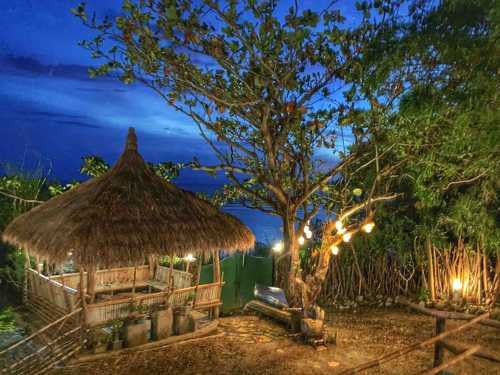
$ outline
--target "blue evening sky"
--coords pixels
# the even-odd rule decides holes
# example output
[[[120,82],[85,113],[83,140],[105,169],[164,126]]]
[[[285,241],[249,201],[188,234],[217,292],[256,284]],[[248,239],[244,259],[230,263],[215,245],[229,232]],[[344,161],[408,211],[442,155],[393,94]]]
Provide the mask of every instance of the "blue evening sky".
[[[82,155],[98,154],[112,164],[118,157],[122,148],[127,127],[134,126],[138,134],[141,153],[149,161],[189,161],[195,156],[206,162],[215,161],[214,157],[199,135],[195,126],[190,119],[174,111],[153,93],[138,85],[126,86],[120,82],[109,78],[89,79],[87,73],[88,67],[96,63],[90,59],[87,51],[77,45],[78,41],[89,36],[89,32],[69,10],[79,3],[74,0],[11,0],[3,2],[0,13],[0,163],[24,164],[27,169],[40,162],[56,178],[64,181],[81,178],[78,172]],[[177,182],[185,188],[197,191],[211,191],[218,183],[204,174],[184,172]],[[95,10],[98,15],[116,16],[120,10],[121,0],[88,0],[86,8]],[[354,17],[352,1],[338,1],[346,17]],[[302,8],[319,8],[330,1],[313,1],[301,0]],[[238,215],[254,229],[257,224],[250,223],[252,214],[241,209]],[[271,239],[275,232],[256,233],[262,239]],[[265,226],[272,219],[259,217],[259,226]],[[292,2],[284,0],[281,5],[285,11]]]

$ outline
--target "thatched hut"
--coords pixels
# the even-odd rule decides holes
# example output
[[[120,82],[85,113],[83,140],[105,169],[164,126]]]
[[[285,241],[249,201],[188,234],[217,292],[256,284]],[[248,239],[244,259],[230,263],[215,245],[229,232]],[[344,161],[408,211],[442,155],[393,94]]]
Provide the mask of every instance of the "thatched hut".
[[[81,303],[93,303],[95,294],[99,289],[108,290],[107,286],[115,281],[109,274],[119,272],[120,288],[132,281],[133,287],[145,284],[156,286],[170,282],[174,275],[163,270],[163,276],[154,275],[151,266],[143,266],[145,258],[166,255],[183,256],[189,254],[207,255],[215,254],[214,267],[215,283],[219,283],[219,289],[214,292],[219,299],[221,282],[219,277],[218,250],[229,252],[250,249],[256,240],[251,231],[236,218],[217,209],[207,201],[199,198],[192,193],[181,189],[157,176],[139,154],[135,132],[131,127],[128,134],[125,150],[113,168],[101,176],[90,180],[36,207],[12,221],[3,233],[3,239],[52,264],[64,262],[70,255],[80,270],[79,274],[52,276],[47,280],[61,284],[64,290],[81,289]],[[40,289],[39,280],[31,287]],[[108,314],[106,319],[116,317],[112,314]]]

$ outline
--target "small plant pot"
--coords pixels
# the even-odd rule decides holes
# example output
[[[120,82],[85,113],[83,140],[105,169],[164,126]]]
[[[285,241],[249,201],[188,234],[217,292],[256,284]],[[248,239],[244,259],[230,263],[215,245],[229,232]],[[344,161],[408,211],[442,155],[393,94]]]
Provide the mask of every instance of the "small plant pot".
[[[119,350],[123,348],[123,340],[116,340],[114,341],[113,341],[111,346],[112,350]]]
[[[192,325],[191,320],[189,314],[191,310],[189,306],[184,306],[178,308],[174,311],[173,328],[175,335],[181,335],[192,331]]]
[[[95,345],[93,349],[94,354],[98,354],[103,353],[107,351],[107,344],[97,344],[99,345]]]

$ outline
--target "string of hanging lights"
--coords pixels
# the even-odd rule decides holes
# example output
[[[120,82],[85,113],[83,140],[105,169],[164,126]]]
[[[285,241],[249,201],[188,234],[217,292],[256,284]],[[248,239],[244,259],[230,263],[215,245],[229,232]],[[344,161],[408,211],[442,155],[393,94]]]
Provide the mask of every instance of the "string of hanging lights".
[[[374,216],[373,212],[370,212],[361,224],[357,228],[349,227],[351,228],[346,228],[341,218],[335,222],[335,227],[338,238],[329,248],[333,255],[338,255],[340,251],[339,245],[343,242],[348,243],[352,239],[353,235],[361,230],[362,231],[368,234],[372,232],[375,227]],[[306,241],[312,239],[313,233],[310,228],[310,223],[308,220],[303,230],[303,234],[299,236],[297,240],[299,245],[304,245]],[[279,241],[273,246],[272,250],[277,253],[283,251],[284,247],[283,242]],[[357,192],[357,196],[362,195]]]

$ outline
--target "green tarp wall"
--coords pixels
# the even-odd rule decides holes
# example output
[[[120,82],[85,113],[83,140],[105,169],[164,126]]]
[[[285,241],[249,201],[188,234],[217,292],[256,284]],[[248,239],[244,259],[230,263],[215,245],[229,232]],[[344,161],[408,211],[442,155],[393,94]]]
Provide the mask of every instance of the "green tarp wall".
[[[253,290],[256,283],[262,284],[268,286],[272,286],[272,275],[273,269],[272,258],[268,257],[257,257],[240,254],[236,254],[221,260],[221,270],[225,284],[222,290],[222,310],[225,312],[243,307],[249,301],[253,298]],[[200,278],[200,283],[204,284],[213,282],[213,264],[203,266]]]

